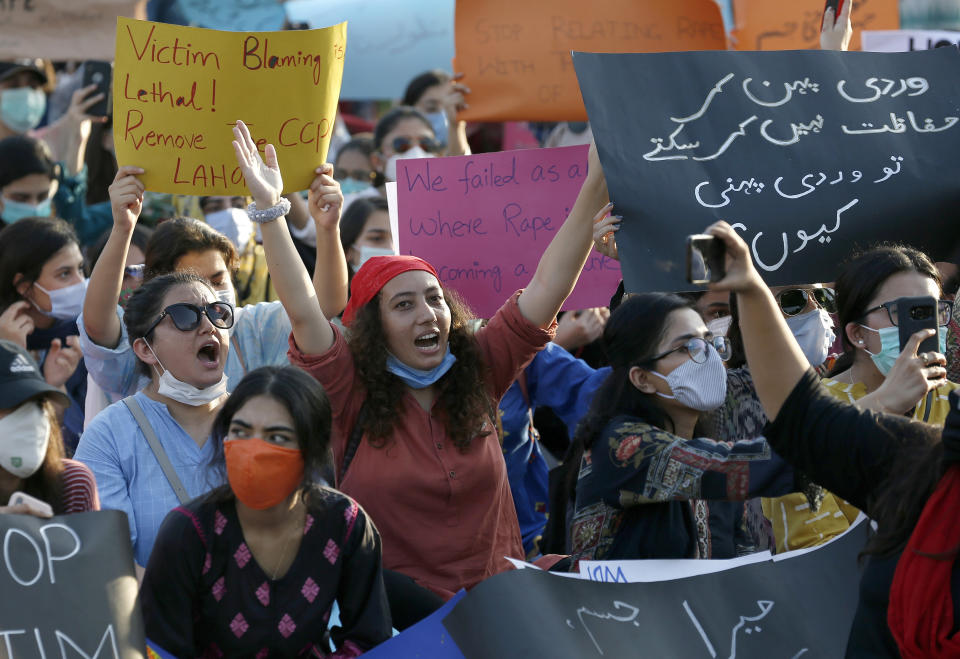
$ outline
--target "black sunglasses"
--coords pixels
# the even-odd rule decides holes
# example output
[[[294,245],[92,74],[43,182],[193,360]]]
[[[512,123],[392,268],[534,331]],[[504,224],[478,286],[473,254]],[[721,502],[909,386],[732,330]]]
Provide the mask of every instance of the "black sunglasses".
[[[809,289],[791,288],[780,292],[776,297],[779,306],[784,314],[789,317],[800,315],[808,306],[811,295],[817,305],[829,313],[837,313],[836,294],[832,288],[813,288]]]
[[[148,336],[163,319],[169,316],[177,329],[181,331],[192,331],[200,325],[201,315],[205,315],[215,327],[222,329],[228,329],[232,327],[234,322],[234,309],[229,303],[218,301],[207,304],[201,307],[190,303],[176,303],[165,308],[156,320],[143,335]]]
[[[700,364],[705,363],[709,357],[708,346],[712,346],[715,348],[722,360],[727,361],[731,355],[731,345],[726,336],[714,336],[710,338],[698,337],[691,338],[682,345],[667,351],[650,359],[649,363],[655,362],[677,351],[685,350],[694,362]]]
[[[864,318],[871,313],[880,309],[885,309],[892,325],[898,327],[898,306],[897,301],[889,301],[876,306],[865,311],[862,318]],[[946,300],[937,300],[938,312],[938,325],[942,327],[950,323],[952,316],[953,302]]]
[[[396,153],[404,153],[412,148],[417,144],[425,151],[429,153],[439,153],[442,149],[441,143],[437,140],[431,137],[410,138],[401,136],[394,138],[392,144]]]

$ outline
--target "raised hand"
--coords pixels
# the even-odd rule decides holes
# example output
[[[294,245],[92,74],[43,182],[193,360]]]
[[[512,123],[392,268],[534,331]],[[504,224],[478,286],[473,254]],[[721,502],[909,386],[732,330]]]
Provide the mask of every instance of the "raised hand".
[[[820,47],[824,50],[847,51],[852,37],[853,30],[850,16],[853,0],[843,0],[843,5],[840,10],[839,16],[835,16],[834,8],[830,7],[825,10],[820,35]]]
[[[726,250],[726,259],[725,263],[726,273],[723,279],[717,282],[709,284],[710,290],[724,290],[738,292],[746,292],[766,287],[753,265],[748,246],[739,235],[727,222],[719,221],[707,228],[705,233],[718,237],[724,242]]]
[[[615,232],[619,230],[622,216],[608,214],[613,205],[611,204],[601,210],[594,218],[593,240],[595,249],[602,254],[615,260],[619,260],[618,250],[616,240]]]
[[[457,112],[468,109],[469,105],[466,101],[466,95],[471,92],[470,88],[458,81],[463,77],[463,73],[456,73],[449,83],[442,100],[442,107],[451,125],[457,121]]]
[[[937,352],[917,353],[920,342],[935,334],[933,329],[925,329],[913,334],[885,378],[884,383],[872,394],[888,413],[904,414],[918,404],[928,392],[946,383],[945,356]]]
[[[258,209],[262,210],[276,205],[281,198],[283,187],[282,178],[274,145],[268,144],[265,148],[264,157],[261,156],[252,138],[248,128],[243,122],[238,120],[233,127],[234,140],[233,145],[237,161],[246,182],[249,191],[255,202]]]
[[[308,195],[308,206],[310,214],[319,229],[329,230],[338,227],[343,201],[343,195],[341,191],[339,182],[333,178],[333,164],[327,163],[316,169],[317,176],[311,184]]]
[[[12,341],[25,349],[27,337],[35,328],[34,322],[27,311],[31,305],[25,301],[16,301],[7,307],[0,316],[0,339]]]
[[[554,342],[570,351],[591,343],[600,337],[603,333],[605,325],[610,313],[606,307],[598,307],[568,312],[559,320],[556,335]]]
[[[142,168],[131,166],[125,166],[119,168],[113,182],[108,188],[115,227],[130,230],[134,227],[142,211],[143,199],[145,187],[138,175],[145,173]]]
[[[82,358],[82,353],[80,349],[78,336],[67,336],[66,341],[67,345],[63,346],[60,339],[53,339],[43,365],[44,378],[49,385],[56,387],[62,387],[73,374]]]

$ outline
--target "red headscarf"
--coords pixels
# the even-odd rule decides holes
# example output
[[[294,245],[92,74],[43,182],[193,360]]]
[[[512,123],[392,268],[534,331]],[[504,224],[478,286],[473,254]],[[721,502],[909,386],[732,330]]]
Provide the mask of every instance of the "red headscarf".
[[[429,263],[415,256],[397,255],[390,256],[373,256],[367,260],[354,276],[351,282],[351,294],[347,305],[342,315],[342,321],[345,326],[350,327],[358,311],[375,297],[385,284],[395,277],[405,272],[420,270],[428,272],[439,279],[437,272]]]

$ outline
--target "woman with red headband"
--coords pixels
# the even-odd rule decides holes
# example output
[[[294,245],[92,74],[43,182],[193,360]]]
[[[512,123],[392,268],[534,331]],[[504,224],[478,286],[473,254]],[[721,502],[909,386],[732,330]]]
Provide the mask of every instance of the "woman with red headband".
[[[332,443],[339,488],[364,506],[382,534],[386,586],[397,628],[415,620],[461,588],[469,588],[510,566],[503,556],[524,557],[521,536],[494,419],[496,404],[525,364],[553,337],[557,312],[573,288],[591,248],[594,212],[609,212],[607,187],[595,151],[591,149],[588,175],[569,217],[547,248],[529,285],[509,298],[485,327],[472,334],[466,309],[441,283],[433,266],[413,256],[378,256],[369,259],[351,279],[351,296],[343,316],[349,340],[323,316],[311,282],[282,221],[268,221],[261,226],[273,283],[292,323],[289,358],[320,381],[331,400],[336,431]],[[236,123],[234,150],[258,210],[278,205],[282,183],[274,149],[267,145],[264,163],[245,125]],[[339,206],[343,198],[326,165],[310,191],[311,213],[318,223],[318,248],[341,263],[344,287],[347,268],[338,237]]]

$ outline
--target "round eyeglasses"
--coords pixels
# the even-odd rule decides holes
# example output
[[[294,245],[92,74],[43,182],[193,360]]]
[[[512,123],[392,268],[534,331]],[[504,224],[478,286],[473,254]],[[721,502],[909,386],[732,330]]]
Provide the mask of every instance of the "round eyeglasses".
[[[714,336],[709,338],[701,337],[692,337],[683,344],[677,347],[651,358],[648,362],[655,362],[675,352],[683,350],[687,352],[692,360],[696,363],[705,363],[709,356],[709,347],[713,347],[724,362],[729,359],[731,355],[731,345],[727,336]]]

